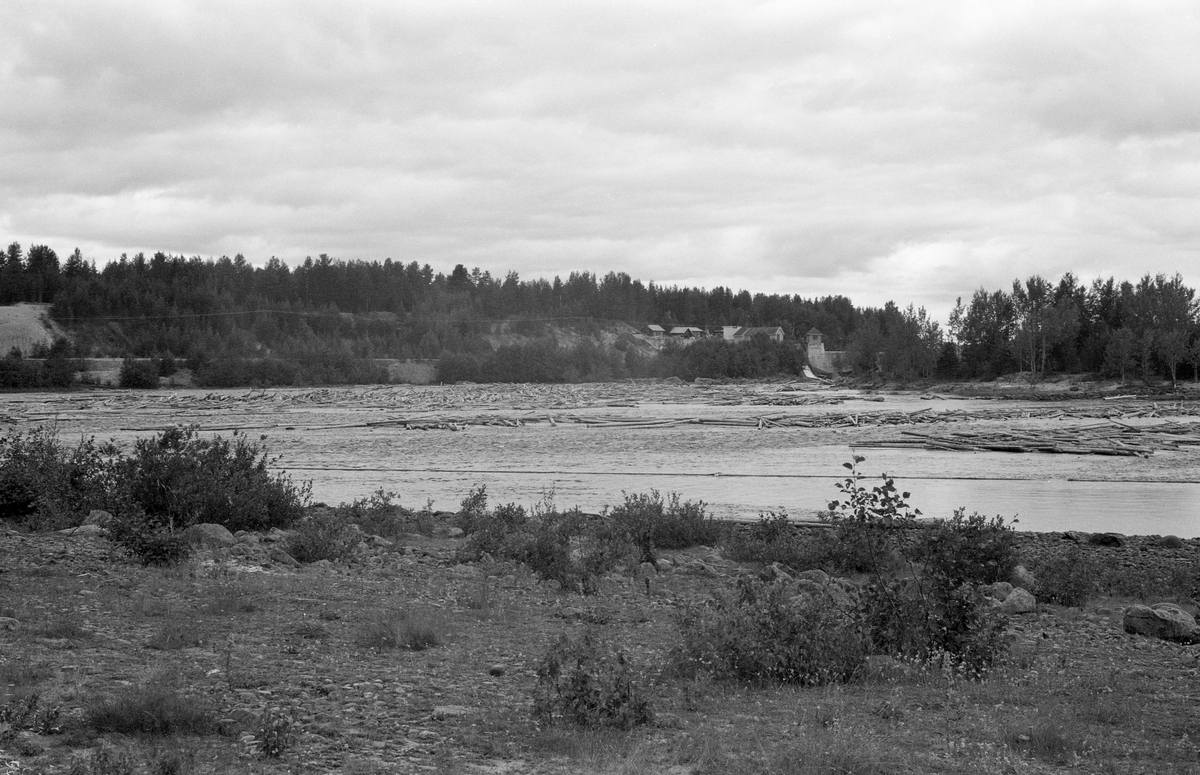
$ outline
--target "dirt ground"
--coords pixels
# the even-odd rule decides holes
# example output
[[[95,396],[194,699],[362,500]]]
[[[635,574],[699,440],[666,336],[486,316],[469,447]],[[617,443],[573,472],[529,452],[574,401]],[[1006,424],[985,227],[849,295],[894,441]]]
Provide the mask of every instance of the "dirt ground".
[[[964,680],[932,669],[833,686],[764,688],[673,675],[668,667],[682,607],[730,585],[742,569],[706,547],[663,554],[669,565],[646,587],[623,572],[605,577],[596,596],[579,597],[508,563],[457,565],[450,560],[459,539],[410,537],[394,546],[363,552],[352,563],[295,568],[234,558],[214,562],[203,558],[173,569],[142,568],[116,556],[103,538],[0,531],[0,711],[36,693],[40,709],[57,708],[53,722],[0,739],[0,771],[10,775],[177,773],[200,775],[224,773],[386,775],[391,773],[577,775],[767,775],[771,773],[928,774],[1090,773],[1183,775],[1200,771],[1200,718],[1195,714],[1200,648],[1126,634],[1121,624],[1124,601],[1098,600],[1081,610],[1043,606],[1010,622],[1010,653],[984,681]],[[539,661],[558,635],[586,632],[623,653],[655,712],[655,724],[628,732],[588,732],[536,723],[530,711]],[[87,710],[108,698],[151,691],[164,690],[216,720],[220,734],[132,735],[98,733],[85,722]],[[418,618],[437,633],[437,644],[417,651],[371,645],[381,623]],[[1152,540],[1129,546],[1121,561],[1130,574],[1148,576],[1160,551]],[[261,743],[272,719],[287,719],[289,734],[277,758],[264,758]],[[1188,541],[1159,558],[1168,564],[1197,560],[1200,541]]]
[[[926,515],[947,516],[955,507],[1020,519],[1019,528],[1031,530],[1072,529],[1147,534],[1200,535],[1200,446],[1158,451],[1148,457],[859,448],[859,444],[904,431],[903,416],[922,417],[922,428],[1021,431],[1082,428],[1105,422],[1104,412],[1132,425],[1176,422],[1200,429],[1195,394],[1122,398],[1111,385],[1107,396],[1047,402],[1044,394],[1070,395],[1056,382],[1022,398],[961,397],[935,392],[837,389],[809,383],[687,384],[667,381],[596,385],[501,385],[211,391],[199,390],[0,395],[0,424],[14,431],[52,422],[66,441],[84,434],[125,443],[177,423],[192,423],[212,433],[242,432],[263,437],[279,467],[299,480],[312,480],[314,500],[337,505],[385,489],[408,507],[452,510],[473,486],[486,486],[493,502],[532,503],[551,493],[558,505],[596,512],[622,501],[622,494],[657,490],[704,502],[720,518],[753,519],[765,511],[783,509],[797,518],[812,518],[836,493],[833,484],[847,473],[841,466],[856,452],[866,457],[863,474],[894,476]],[[824,423],[825,427],[756,427],[753,420],[763,417]],[[870,417],[901,417],[901,424],[873,425]],[[1047,407],[1065,408],[1064,417],[1046,418]],[[749,424],[691,424],[689,419]]]

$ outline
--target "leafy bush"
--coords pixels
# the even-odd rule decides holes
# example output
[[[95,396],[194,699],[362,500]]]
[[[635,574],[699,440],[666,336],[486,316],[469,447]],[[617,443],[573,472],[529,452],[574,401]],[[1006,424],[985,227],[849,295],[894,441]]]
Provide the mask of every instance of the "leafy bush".
[[[484,523],[488,515],[487,507],[488,501],[486,486],[478,485],[470,490],[468,494],[461,502],[459,511],[456,515],[455,524],[467,534],[475,533]]]
[[[112,507],[112,492],[115,487],[115,471],[109,459],[115,450],[109,445],[97,445],[94,438],[81,439],[74,449],[63,447],[54,428],[42,426],[23,433],[14,433],[0,437],[0,519],[9,519],[35,530],[53,530],[80,525],[92,509],[108,509]]]
[[[677,493],[671,493],[666,504],[657,489],[649,493],[624,495],[624,503],[608,512],[618,531],[625,535],[637,549],[642,561],[655,561],[654,549],[680,549],[698,545],[715,545],[722,536],[721,526],[705,513],[704,502],[681,502]]]
[[[612,569],[628,553],[629,545],[607,520],[593,520],[577,509],[561,512],[548,498],[529,515],[524,508],[513,504],[498,507],[491,514],[475,515],[466,522],[474,528],[456,555],[458,562],[480,561],[486,557],[522,562],[541,579],[556,581],[565,589],[591,594],[596,593],[599,578]],[[471,508],[481,510],[484,502],[476,500]],[[484,494],[481,488],[473,493]]]
[[[871,578],[862,596],[863,627],[875,651],[921,660],[944,658],[955,668],[976,676],[988,668],[1007,646],[1002,637],[1007,618],[993,610],[978,585],[1005,578],[1016,565],[1015,535],[999,516],[989,521],[976,513],[966,518],[964,509],[958,509],[951,519],[917,531],[915,519],[921,512],[908,507],[909,493],[899,493],[891,479],[884,476],[883,484],[869,489],[863,485],[856,466],[865,459],[857,455],[845,466],[853,473],[837,486],[847,499],[830,503],[840,564],[847,569],[871,571]],[[894,569],[903,561],[924,564],[923,571],[910,578],[900,578]]]
[[[847,680],[858,670],[867,652],[868,642],[859,625],[854,602],[850,596],[838,596],[830,589],[799,593],[791,583],[781,580],[766,582],[746,575],[738,579],[735,592],[716,595],[704,603],[688,607],[681,618],[682,645],[677,656],[681,666],[706,670],[719,677],[759,684],[788,683],[814,685]]]
[[[561,512],[551,506],[536,510],[523,543],[515,547],[512,558],[523,563],[542,579],[556,581],[564,588],[586,594],[595,594],[598,590],[599,579],[614,567],[628,551],[628,546],[600,521],[594,523],[578,509]]]
[[[296,524],[292,533],[286,540],[285,551],[300,563],[310,563],[326,560],[334,562],[347,558],[353,551],[359,542],[359,536],[336,511],[320,510],[309,514]]]
[[[121,547],[131,557],[148,566],[172,566],[186,559],[191,553],[191,548],[180,532],[167,525],[163,525],[160,520],[149,516],[138,505],[126,504],[107,524],[108,538]]]
[[[293,733],[294,721],[291,716],[285,715],[278,709],[267,708],[260,716],[257,722],[254,738],[254,745],[260,755],[265,758],[278,758],[293,745]]]
[[[827,530],[798,530],[791,522],[785,510],[762,513],[758,522],[747,527],[730,531],[724,542],[723,553],[731,559],[742,562],[780,563],[796,570],[808,570],[829,565],[832,554],[832,532]]]
[[[530,539],[528,532],[529,518],[524,508],[515,504],[501,505],[489,514],[486,510],[486,500],[471,507],[479,512],[464,518],[463,514],[473,514],[465,510],[459,513],[459,524],[467,524],[471,529],[463,528],[467,535],[467,540],[457,551],[457,559],[461,562],[477,561],[488,555],[497,558],[515,559],[522,554]],[[472,495],[478,493],[486,498],[483,488],[472,491]]]
[[[926,662],[942,659],[953,669],[974,677],[983,674],[1005,650],[1007,645],[1003,638],[1007,617],[995,610],[977,586],[930,578],[902,579],[877,576],[867,585],[862,594],[861,613],[865,630],[874,651]]]
[[[826,518],[832,523],[836,539],[833,558],[839,567],[847,571],[878,573],[896,567],[902,547],[901,543],[907,530],[915,526],[915,519],[921,512],[908,506],[909,493],[898,491],[892,479],[883,474],[882,484],[869,489],[861,484],[863,477],[856,467],[866,459],[854,454],[852,462],[843,464],[852,474],[836,486],[846,499],[830,501]]]
[[[349,504],[343,504],[336,509],[337,516],[347,524],[357,524],[366,534],[384,537],[395,537],[403,533],[416,531],[420,529],[416,516],[412,511],[392,502],[397,493],[379,489],[366,498],[357,499]]]
[[[269,460],[263,448],[235,431],[231,441],[218,436],[211,439],[200,438],[196,426],[170,428],[154,438],[137,439],[132,456],[121,461],[119,475],[127,498],[160,524],[176,531],[198,523],[220,523],[231,531],[286,527],[300,517],[307,495],[307,486],[295,486],[286,475],[273,475],[268,471]]]
[[[119,387],[130,389],[148,389],[157,388],[159,384],[159,369],[157,364],[153,361],[138,360],[128,356],[122,362],[119,373]]]
[[[1082,547],[1075,545],[1058,555],[1035,564],[1032,570],[1037,581],[1035,595],[1040,601],[1067,606],[1083,607],[1099,590],[1103,569],[1099,561]]]
[[[976,513],[965,517],[965,509],[959,507],[950,520],[938,522],[921,532],[911,550],[912,557],[925,565],[927,572],[935,576],[963,583],[987,584],[1009,579],[1018,562],[1015,531],[999,516],[988,519]]]
[[[629,662],[621,651],[614,652],[589,632],[575,638],[562,634],[544,656],[538,666],[533,711],[535,719],[541,723],[551,724],[560,721],[587,728],[614,728],[627,730],[653,721],[653,708],[633,679]]]

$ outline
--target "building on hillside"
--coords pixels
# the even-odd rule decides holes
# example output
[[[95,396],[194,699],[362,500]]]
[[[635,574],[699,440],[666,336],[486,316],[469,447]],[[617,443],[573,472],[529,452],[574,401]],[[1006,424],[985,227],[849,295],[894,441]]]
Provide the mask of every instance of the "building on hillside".
[[[823,339],[824,334],[814,327],[805,334],[806,340],[806,354],[809,366],[815,373],[834,376],[850,371],[846,351],[827,351],[824,346]]]
[[[665,337],[666,333],[665,329],[662,326],[651,324],[646,327],[650,338],[656,340],[660,340]]]
[[[778,326],[764,327],[750,327],[722,326],[721,335],[723,339],[737,343],[747,342],[757,335],[762,335],[775,342],[782,342],[784,338],[784,333],[782,328]]]
[[[686,339],[697,339],[707,337],[706,332],[700,328],[692,326],[674,326],[668,334],[672,337]]]

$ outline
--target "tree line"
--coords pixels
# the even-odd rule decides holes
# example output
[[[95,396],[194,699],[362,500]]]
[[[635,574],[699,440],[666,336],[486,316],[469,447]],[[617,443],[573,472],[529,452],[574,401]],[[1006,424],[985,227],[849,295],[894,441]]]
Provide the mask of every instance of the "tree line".
[[[823,331],[828,348],[844,350],[855,371],[888,379],[985,378],[1020,371],[1035,379],[1052,372],[1079,371],[1140,378],[1195,376],[1200,369],[1200,335],[1194,291],[1178,276],[1147,275],[1137,282],[1098,279],[1086,286],[1069,273],[1055,283],[1036,276],[1014,282],[1011,291],[978,289],[966,304],[960,298],[945,329],[922,309],[889,303],[880,308],[857,308],[843,295],[818,298],[643,283],[624,273],[571,272],[566,278],[523,280],[513,271],[501,277],[459,264],[446,275],[418,262],[339,260],[323,254],[292,267],[275,257],[257,267],[241,256],[205,259],[164,254],[124,256],[99,268],[77,249],[63,262],[49,246],[11,244],[0,256],[0,303],[50,302],[52,317],[75,333],[69,356],[155,358],[166,372],[182,364],[191,368],[201,384],[310,384],[381,381],[384,376],[375,359],[436,359],[442,380],[511,381],[570,381],[665,375],[727,377],[799,372],[804,363],[796,348],[811,327]],[[747,349],[712,340],[651,355],[628,335],[601,345],[599,333],[614,320],[636,325],[781,326],[788,341],[782,349],[758,341]],[[562,348],[554,334],[565,330],[578,345]]]

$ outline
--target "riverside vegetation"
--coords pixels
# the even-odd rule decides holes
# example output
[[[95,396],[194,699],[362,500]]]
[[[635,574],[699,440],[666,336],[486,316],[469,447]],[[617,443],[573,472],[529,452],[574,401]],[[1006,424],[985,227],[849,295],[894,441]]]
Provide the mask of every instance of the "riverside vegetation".
[[[1136,550],[1018,535],[1003,519],[959,512],[926,526],[890,478],[869,479],[855,456],[820,528],[797,528],[780,512],[741,527],[711,520],[702,504],[655,492],[630,494],[600,515],[559,509],[550,493],[532,506],[490,505],[485,488],[472,490],[454,514],[401,507],[387,491],[335,508],[309,505],[305,486],[269,472],[263,440],[201,438],[194,428],[177,428],[134,443],[131,453],[85,438],[72,448],[46,428],[0,438],[0,515],[9,523],[0,557],[0,771],[116,775],[149,772],[674,772],[679,773],[1196,772],[1200,731],[1194,711],[1198,647],[1124,634],[1118,616],[1124,600],[1172,600],[1194,608],[1200,585],[1200,541],[1165,540]],[[1041,600],[1036,611],[1010,614],[994,598],[1012,577],[1021,576]],[[198,545],[194,525],[227,527],[228,538]]]

